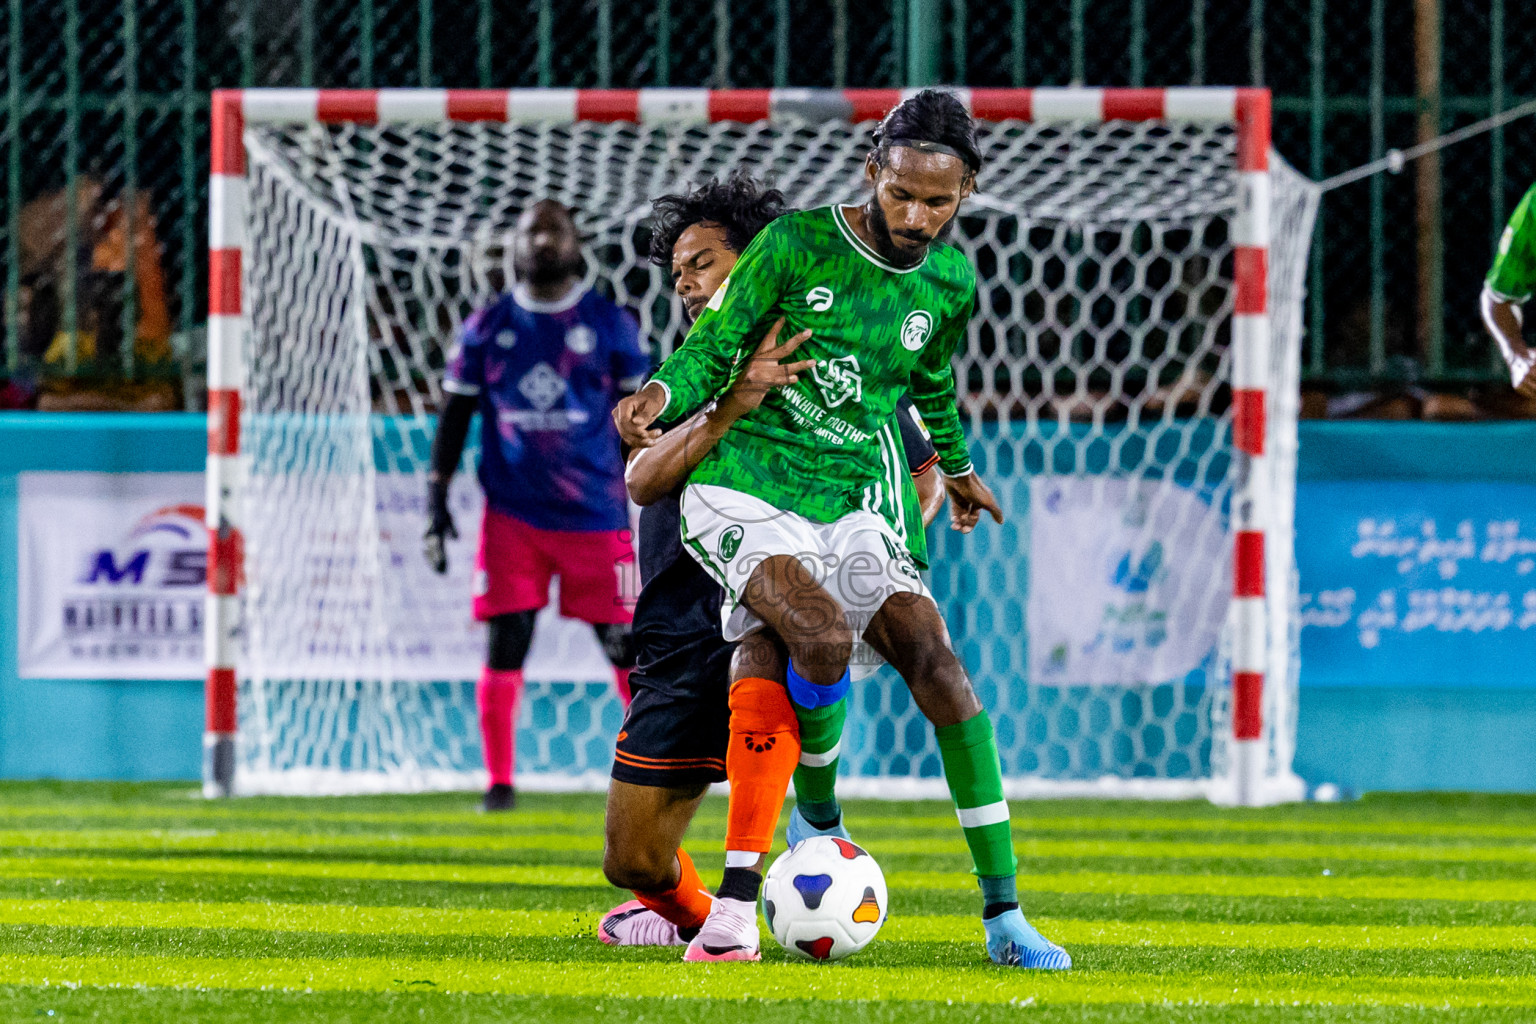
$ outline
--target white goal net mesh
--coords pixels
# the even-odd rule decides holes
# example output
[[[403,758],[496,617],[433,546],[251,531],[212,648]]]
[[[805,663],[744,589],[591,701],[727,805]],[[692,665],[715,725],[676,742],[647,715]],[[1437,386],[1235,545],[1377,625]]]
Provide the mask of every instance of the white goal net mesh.
[[[463,318],[509,282],[509,231],[528,202],[553,196],[577,210],[593,284],[636,312],[659,360],[686,331],[666,273],[645,261],[650,199],[738,169],[769,179],[801,208],[859,198],[868,126],[778,122],[692,126],[593,124],[259,125],[244,133],[249,160],[244,514],[246,545],[237,778],[239,791],[377,791],[478,786],[482,780],[473,691],[484,639],[470,620],[470,569],[479,498],[471,471],[459,474],[453,499],[461,534],[446,577],[433,576],[420,557],[427,458],[446,347]],[[1234,457],[1231,436],[1232,219],[1236,207],[1235,136],[1230,126],[1113,122],[1101,125],[982,124],[986,168],[952,235],[977,267],[980,308],[955,364],[973,455],[1010,517],[963,537],[936,526],[930,584],[977,689],[994,718],[1011,791],[1194,794],[1225,770]],[[1300,298],[1315,201],[1310,185],[1275,158],[1269,298],[1274,332],[1269,452],[1275,512],[1267,563],[1273,605],[1265,718],[1269,775],[1289,776],[1295,726],[1294,566],[1291,547]],[[531,656],[518,733],[519,786],[603,786],[621,713],[590,629],[544,614]],[[942,795],[937,745],[898,677],[885,669],[857,689],[842,754],[847,793]]]

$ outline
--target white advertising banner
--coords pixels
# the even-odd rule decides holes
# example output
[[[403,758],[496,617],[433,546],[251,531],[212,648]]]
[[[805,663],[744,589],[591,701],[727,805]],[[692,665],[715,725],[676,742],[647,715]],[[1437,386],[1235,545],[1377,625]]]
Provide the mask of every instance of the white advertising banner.
[[[32,472],[19,475],[18,542],[18,674],[25,679],[203,679],[203,604],[206,592],[206,531],[204,525],[204,475],[197,473],[148,473]],[[433,681],[477,678],[484,654],[484,629],[471,619],[470,598],[480,505],[473,480],[456,480],[454,505],[461,537],[449,545],[449,572],[442,576],[430,571],[420,552],[425,513],[421,482],[412,475],[382,474],[375,479],[381,589],[369,592],[353,609],[364,612],[373,601],[387,603],[384,651],[346,657],[345,674],[355,678],[381,673],[395,679]],[[610,680],[613,674],[589,625],[559,617],[552,604],[541,613],[525,669],[529,680],[567,681]],[[297,677],[315,678],[337,671],[315,635],[303,636],[308,617],[301,612],[285,622],[293,650],[306,651],[279,667]],[[313,574],[317,552],[300,559]],[[325,501],[314,503],[316,517],[327,516]]]
[[[1179,679],[1205,662],[1216,647],[1231,595],[1230,542],[1221,513],[1195,493],[1170,482],[1095,476],[1037,477],[1030,481],[1029,652],[1031,682],[1047,685],[1131,685],[1163,683]]]
[[[200,678],[204,674],[202,628],[207,546],[203,515],[203,475],[195,473],[147,473],[31,472],[18,475],[18,675],[24,678],[80,679],[85,678],[143,679]]]

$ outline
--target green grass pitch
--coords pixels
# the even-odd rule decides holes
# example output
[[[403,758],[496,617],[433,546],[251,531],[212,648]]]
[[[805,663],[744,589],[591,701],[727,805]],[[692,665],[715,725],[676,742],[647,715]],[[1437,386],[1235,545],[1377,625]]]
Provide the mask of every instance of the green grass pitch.
[[[480,815],[473,794],[354,799],[200,801],[185,785],[0,784],[0,1021],[358,1021],[647,1021],[663,1024],[820,1021],[1263,1022],[1536,1021],[1536,797],[1410,796],[1252,811],[1221,810],[1201,803],[1014,802],[1013,811],[1025,913],[1074,955],[1074,970],[1053,976],[987,964],[976,914],[979,900],[954,814],[942,803],[850,803],[847,822],[888,874],[891,920],[867,951],[838,965],[791,963],[765,933],[762,964],[683,965],[678,949],[609,949],[593,935],[598,916],[622,897],[600,876],[602,797],[527,795],[512,815]],[[725,803],[707,800],[687,845],[710,883],[718,880]]]

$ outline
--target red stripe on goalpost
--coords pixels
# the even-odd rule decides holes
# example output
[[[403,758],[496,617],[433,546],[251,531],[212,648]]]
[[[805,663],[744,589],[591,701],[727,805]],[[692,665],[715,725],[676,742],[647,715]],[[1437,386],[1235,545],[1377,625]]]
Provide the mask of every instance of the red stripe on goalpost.
[[[1237,741],[1261,739],[1263,726],[1262,705],[1264,678],[1263,672],[1238,671],[1233,673],[1232,681],[1233,693],[1233,736]]]
[[[208,393],[208,455],[239,455],[241,398],[240,391],[231,389],[210,389]]]
[[[708,117],[711,122],[731,121],[748,123],[767,119],[771,116],[772,94],[770,90],[743,90],[711,91],[708,95]]]
[[[881,119],[892,109],[902,102],[902,91],[895,89],[845,89],[842,93],[850,108],[849,120],[853,123]]]
[[[1123,120],[1138,121],[1163,119],[1165,115],[1165,91],[1161,89],[1106,89],[1103,94],[1103,115],[1105,120]]]
[[[1265,593],[1265,537],[1262,531],[1243,530],[1236,534],[1234,553],[1234,598],[1263,597]]]
[[[209,250],[209,313],[215,315],[239,315],[242,311],[241,271],[242,255],[239,248]]]
[[[210,593],[216,596],[233,596],[238,593],[243,574],[243,538],[239,530],[225,525],[210,532],[207,573]]]
[[[208,670],[205,683],[205,732],[219,734],[234,734],[237,729],[236,700],[236,673],[234,667],[213,667]]]
[[[1270,168],[1268,158],[1271,139],[1271,97],[1268,89],[1256,88],[1242,88],[1237,90],[1236,110],[1237,130],[1237,163],[1239,171],[1266,171]]]
[[[324,123],[376,123],[378,119],[378,94],[376,90],[321,89],[318,93],[316,107],[316,118]]]
[[[578,90],[576,97],[576,119],[597,122],[637,122],[639,118],[639,90]]]
[[[1030,121],[1033,117],[1033,91],[1026,89],[988,89],[980,88],[971,90],[971,107],[974,118],[992,121],[1015,120]]]
[[[1258,389],[1234,389],[1232,405],[1233,419],[1232,435],[1234,447],[1248,455],[1261,456],[1265,453],[1265,437],[1267,417],[1267,397],[1265,391]]]
[[[464,122],[486,121],[503,122],[508,119],[509,95],[505,90],[453,89],[448,91],[446,105],[447,115],[450,120]]]
[[[244,125],[241,90],[220,90],[213,91],[211,106],[211,140],[210,173],[216,175],[229,175],[243,177],[245,173],[245,157],[243,143],[243,129]]]

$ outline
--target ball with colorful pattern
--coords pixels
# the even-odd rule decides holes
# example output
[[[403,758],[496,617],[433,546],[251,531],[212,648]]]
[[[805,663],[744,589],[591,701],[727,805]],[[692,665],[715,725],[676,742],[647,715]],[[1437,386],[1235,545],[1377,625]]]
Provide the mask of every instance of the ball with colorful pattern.
[[[867,851],[846,839],[813,835],[779,856],[768,870],[763,886],[763,911],[773,937],[793,957],[818,961],[842,960],[864,948],[873,940],[886,919],[888,908],[887,889],[881,868]]]

